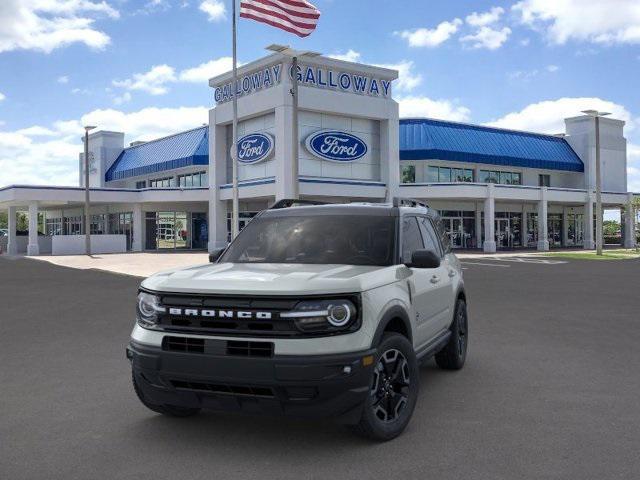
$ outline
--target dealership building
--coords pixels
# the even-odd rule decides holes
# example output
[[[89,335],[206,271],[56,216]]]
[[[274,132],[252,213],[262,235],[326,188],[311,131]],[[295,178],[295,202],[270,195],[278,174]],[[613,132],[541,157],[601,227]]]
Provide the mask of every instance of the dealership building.
[[[594,222],[596,135],[594,118],[581,115],[565,119],[565,132],[554,136],[423,118],[401,119],[391,91],[398,71],[318,56],[302,56],[299,64],[298,179],[294,173],[292,78],[291,58],[276,53],[240,67],[237,87],[239,128],[238,170],[241,226],[277,200],[292,197],[298,190],[301,198],[333,202],[384,202],[395,196],[419,198],[441,213],[455,248],[494,251],[504,249],[529,248],[544,250],[560,247],[594,248]],[[136,251],[211,250],[228,243],[233,192],[231,150],[234,88],[230,72],[209,80],[215,104],[209,113],[209,124],[160,139],[124,146],[125,132],[97,131],[89,136],[89,182],[91,193],[91,230],[93,253]],[[17,185],[0,188],[0,209],[9,211],[8,235],[0,238],[0,247],[11,254],[24,253],[30,255],[83,253],[84,155],[79,156],[79,187]],[[627,144],[621,119],[601,118],[600,127],[603,203],[606,209],[619,209],[622,214],[622,242],[627,248],[634,245],[633,193],[627,191]],[[17,231],[17,212],[28,212],[29,233]]]

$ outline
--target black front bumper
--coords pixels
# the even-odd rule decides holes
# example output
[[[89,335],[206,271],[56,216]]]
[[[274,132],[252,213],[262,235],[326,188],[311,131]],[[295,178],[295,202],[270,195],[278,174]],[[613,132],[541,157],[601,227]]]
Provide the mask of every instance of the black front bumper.
[[[153,404],[232,411],[239,411],[299,417],[331,417],[343,423],[354,423],[359,420],[362,406],[369,391],[373,362],[365,366],[362,358],[375,354],[375,350],[340,355],[276,356],[265,358],[166,351],[161,348],[131,342],[127,349],[127,356],[131,361],[135,380],[146,401]]]

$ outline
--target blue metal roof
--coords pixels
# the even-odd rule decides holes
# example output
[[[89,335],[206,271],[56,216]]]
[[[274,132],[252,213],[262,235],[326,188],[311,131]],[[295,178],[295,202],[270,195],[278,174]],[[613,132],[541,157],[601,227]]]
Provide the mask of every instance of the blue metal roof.
[[[555,136],[515,131],[429,119],[402,119],[400,123],[400,160],[425,160],[434,159],[497,165],[584,172],[584,165],[565,139]]]
[[[208,146],[208,125],[194,129],[124,149],[113,164],[105,174],[105,181],[117,180],[195,165],[209,165]]]

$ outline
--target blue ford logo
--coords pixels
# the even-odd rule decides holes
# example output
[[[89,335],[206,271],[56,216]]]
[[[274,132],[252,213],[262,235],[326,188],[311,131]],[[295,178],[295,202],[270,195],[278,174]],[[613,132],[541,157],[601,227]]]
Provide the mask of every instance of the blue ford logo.
[[[315,133],[309,136],[306,141],[307,149],[314,155],[322,159],[337,162],[351,162],[360,159],[366,154],[368,149],[366,143],[362,140],[354,135],[343,132],[335,131],[325,131]]]
[[[241,137],[238,141],[238,161],[245,164],[253,164],[267,159],[273,153],[274,147],[274,141],[272,136],[268,134],[259,133],[255,133]]]

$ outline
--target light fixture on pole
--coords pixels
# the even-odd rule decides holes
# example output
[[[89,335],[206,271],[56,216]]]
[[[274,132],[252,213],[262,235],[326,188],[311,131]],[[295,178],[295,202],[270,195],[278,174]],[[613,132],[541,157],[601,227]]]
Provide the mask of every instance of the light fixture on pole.
[[[610,115],[610,113],[597,111],[598,110],[586,110],[581,112],[594,118],[595,120],[595,143],[596,157],[595,161],[596,165],[596,244],[596,255],[602,255],[603,247],[603,222],[602,199],[602,180],[600,154],[600,118],[606,116]]]
[[[84,171],[85,197],[84,216],[85,223],[84,227],[85,231],[85,251],[86,255],[91,255],[91,250],[90,227],[91,223],[90,212],[90,201],[89,178],[89,152],[88,148],[89,136],[89,131],[98,128],[95,126],[84,126],[85,133],[84,140]]]
[[[299,148],[300,142],[298,124],[298,109],[299,105],[298,86],[298,59],[301,57],[311,58],[320,56],[320,53],[308,51],[299,51],[284,45],[272,44],[265,49],[287,56],[292,59],[291,73],[292,81],[292,87],[290,91],[292,98],[292,179],[293,185],[292,198],[299,199]]]

